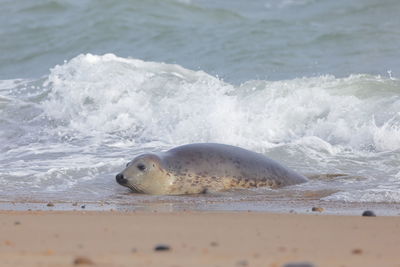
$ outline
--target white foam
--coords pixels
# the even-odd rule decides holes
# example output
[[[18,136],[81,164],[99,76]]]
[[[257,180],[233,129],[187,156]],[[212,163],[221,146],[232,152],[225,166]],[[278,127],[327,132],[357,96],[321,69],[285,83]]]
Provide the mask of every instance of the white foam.
[[[43,104],[48,115],[59,120],[66,122],[70,128],[81,132],[87,135],[118,132],[123,133],[125,137],[134,137],[138,140],[162,140],[167,143],[180,136],[189,136],[203,138],[206,133],[206,128],[199,132],[199,127],[212,125],[216,118],[220,120],[226,118],[233,111],[232,102],[229,98],[224,99],[222,95],[232,90],[232,86],[225,84],[217,79],[202,72],[189,71],[179,66],[159,63],[145,62],[139,60],[119,58],[113,55],[98,56],[88,55],[81,55],[65,64],[54,68],[47,82],[52,88],[50,99]],[[211,130],[218,129],[214,126]]]
[[[387,121],[383,123],[383,125],[379,127],[374,123],[371,130],[373,137],[374,144],[376,145],[377,150],[382,151],[388,151],[395,150],[400,148],[400,113],[398,111],[397,116],[393,116],[392,118]]]
[[[20,84],[26,83],[30,80],[18,79],[9,79],[5,80],[0,80],[0,90],[6,90],[11,89],[16,87]]]
[[[321,200],[332,201],[338,201],[356,203],[362,202],[363,203],[400,203],[400,192],[398,189],[388,188],[383,189],[369,189],[359,190],[340,192],[324,198]]]
[[[249,148],[272,147],[276,145],[301,141],[313,136],[331,146],[343,146],[358,150],[369,149],[381,151],[400,149],[399,124],[400,99],[393,91],[400,87],[397,82],[379,77],[360,75],[353,75],[347,78],[339,79],[332,76],[325,76],[273,82],[265,81],[250,81],[238,87],[228,84],[203,72],[190,71],[179,66],[117,57],[111,54],[100,56],[87,54],[79,56],[64,64],[53,68],[45,85],[52,87],[49,99],[42,104],[47,115],[63,122],[69,128],[63,128],[61,133],[72,130],[91,136],[117,133],[125,139],[134,140],[138,143],[157,141],[167,144],[176,144],[203,141],[214,141],[241,145]],[[381,84],[390,89],[383,92],[370,90],[368,96],[361,88],[370,84]],[[384,111],[381,104],[385,104]],[[333,152],[332,147],[327,149]]]

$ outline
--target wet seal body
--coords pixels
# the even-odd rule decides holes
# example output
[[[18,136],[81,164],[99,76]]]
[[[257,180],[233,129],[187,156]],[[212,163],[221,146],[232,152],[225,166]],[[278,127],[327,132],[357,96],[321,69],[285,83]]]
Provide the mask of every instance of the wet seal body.
[[[306,182],[307,178],[283,166],[277,162],[261,154],[234,146],[211,143],[201,143],[180,146],[165,152],[157,153],[151,153],[140,155],[127,164],[126,168],[115,177],[118,183],[131,189],[136,192],[164,195],[195,194],[210,191],[220,191],[239,188],[268,187],[274,188]]]

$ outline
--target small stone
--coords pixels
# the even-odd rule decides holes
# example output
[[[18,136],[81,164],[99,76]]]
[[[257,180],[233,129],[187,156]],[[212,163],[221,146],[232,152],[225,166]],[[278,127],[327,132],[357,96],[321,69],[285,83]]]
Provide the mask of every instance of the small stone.
[[[73,263],[75,265],[92,265],[94,264],[92,260],[86,257],[76,257]]]
[[[6,246],[14,246],[15,245],[14,242],[13,242],[9,240],[5,240],[4,243]]]
[[[249,264],[247,260],[241,260],[237,262],[236,265],[237,266],[248,266]]]
[[[312,207],[312,211],[315,212],[323,212],[324,210],[324,208],[320,207]]]
[[[315,267],[315,265],[311,263],[307,262],[293,262],[291,263],[286,263],[286,264],[282,266],[285,267]]]
[[[16,221],[15,220],[14,225],[20,225],[22,223],[20,221]]]
[[[362,215],[363,216],[372,217],[376,217],[376,215],[373,211],[369,210],[367,210],[363,212]]]
[[[215,247],[219,245],[217,242],[213,241],[210,243],[210,247],[211,246]]]
[[[131,251],[132,253],[136,253],[137,251],[137,249],[136,248],[132,248]]]
[[[166,245],[157,245],[154,247],[154,251],[169,251],[171,249],[170,246]]]
[[[82,205],[81,208],[84,209],[86,208],[86,205]]]
[[[45,251],[44,252],[43,254],[47,256],[50,256],[55,254],[54,250],[49,249]]]
[[[363,253],[362,249],[353,249],[352,252],[352,254],[357,254],[355,255],[359,254],[358,255]]]
[[[50,207],[54,207],[55,205],[51,202],[50,202],[46,204],[48,205],[46,206]]]

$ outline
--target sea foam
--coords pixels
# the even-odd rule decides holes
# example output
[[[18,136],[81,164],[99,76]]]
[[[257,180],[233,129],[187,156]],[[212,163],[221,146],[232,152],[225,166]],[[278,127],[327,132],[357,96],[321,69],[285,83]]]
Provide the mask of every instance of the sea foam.
[[[79,56],[52,69],[45,85],[52,88],[49,97],[43,103],[43,108],[48,116],[56,120],[64,127],[61,134],[72,130],[87,136],[111,134],[140,143],[154,141],[169,144],[212,141],[229,143],[253,148],[268,147],[302,141],[306,137],[316,137],[332,145],[358,150],[381,151],[392,151],[400,148],[400,112],[399,81],[376,76],[362,75],[352,75],[346,78],[336,78],[331,75],[282,81],[250,81],[237,86],[229,84],[204,72],[187,70],[181,66],[123,58],[110,54],[99,56],[88,54]]]

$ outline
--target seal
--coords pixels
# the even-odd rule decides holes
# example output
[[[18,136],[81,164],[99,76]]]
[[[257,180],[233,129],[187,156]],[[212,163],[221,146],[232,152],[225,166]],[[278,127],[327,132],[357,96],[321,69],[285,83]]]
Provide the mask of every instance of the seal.
[[[138,156],[128,163],[125,169],[116,176],[116,180],[119,184],[127,187],[136,192],[159,195],[175,195],[204,193],[208,191],[222,191],[232,189],[262,187],[274,188],[306,182],[307,178],[283,166],[277,162],[261,154],[237,147],[228,145],[212,143],[198,143],[180,146],[162,153],[147,153]]]

